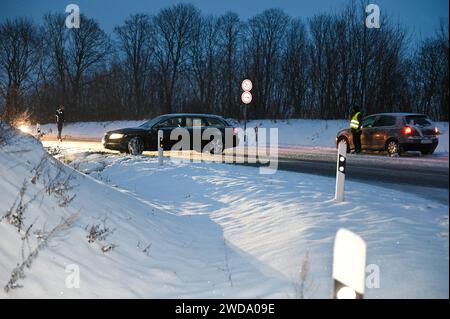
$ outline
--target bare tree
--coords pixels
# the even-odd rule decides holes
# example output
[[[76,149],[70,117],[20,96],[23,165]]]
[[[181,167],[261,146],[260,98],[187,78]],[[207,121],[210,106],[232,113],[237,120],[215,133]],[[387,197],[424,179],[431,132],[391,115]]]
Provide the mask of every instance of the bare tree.
[[[215,67],[217,64],[217,52],[219,48],[217,39],[218,35],[218,23],[216,18],[210,16],[198,19],[194,25],[192,37],[189,48],[189,70],[192,80],[190,81],[193,88],[192,92],[194,105],[190,110],[193,111],[213,111],[215,98],[217,73]]]
[[[353,0],[338,12],[313,16],[305,22],[289,16],[279,9],[271,9],[242,22],[237,14],[230,12],[218,17],[201,15],[200,11],[191,4],[180,4],[164,8],[154,17],[144,14],[132,15],[114,29],[116,40],[113,44],[93,19],[81,16],[81,29],[66,29],[64,14],[50,13],[44,16],[42,30],[25,19],[17,19],[0,24],[0,108],[16,114],[29,109],[33,118],[44,121],[53,120],[53,110],[57,103],[67,104],[68,118],[74,120],[136,119],[177,111],[200,111],[217,113],[228,117],[241,118],[244,109],[240,100],[240,82],[249,77],[254,83],[252,104],[248,109],[250,118],[287,118],[296,117],[329,119],[346,117],[353,106],[360,106],[365,113],[415,110],[439,119],[448,119],[449,84],[448,79],[449,50],[448,41],[448,24],[443,24],[434,36],[420,43],[408,41],[408,34],[384,12],[381,29],[367,29],[365,24],[367,0]],[[39,40],[39,33],[46,35]]]
[[[258,117],[265,116],[273,116],[278,112],[276,107],[281,101],[275,99],[275,95],[278,91],[277,83],[280,83],[278,76],[280,74],[282,49],[285,45],[285,34],[289,21],[289,17],[282,11],[278,9],[269,9],[249,20],[248,39],[248,45],[247,49],[250,57],[250,73],[256,83],[254,91],[255,103],[256,108],[252,108],[254,115]]]
[[[187,57],[187,49],[192,37],[192,29],[195,23],[199,19],[200,13],[193,5],[187,4],[179,4],[161,10],[159,14],[155,17],[155,24],[157,28],[156,56],[158,63],[163,85],[163,95],[165,111],[172,112],[174,108],[173,102],[175,88],[181,69],[185,66]]]
[[[224,114],[238,118],[240,113],[239,85],[238,84],[241,77],[242,49],[240,45],[242,36],[243,22],[239,21],[239,15],[229,12],[219,18],[218,23],[218,45],[222,49],[218,51],[218,57],[217,66],[219,70],[221,82],[219,89],[221,100],[220,102],[222,105],[221,109]]]
[[[22,96],[22,90],[25,83],[28,80],[37,61],[39,48],[40,44],[38,27],[29,20],[24,18],[18,18],[14,20],[8,20],[0,25],[0,73],[3,73],[2,91],[5,101],[4,118],[10,119],[23,110],[23,105],[19,104]]]
[[[437,119],[448,120],[449,82],[449,51],[448,30],[442,25],[434,37],[424,40],[412,59],[411,64],[411,93],[413,96],[414,110],[428,114]]]
[[[137,14],[129,17],[124,24],[115,28],[114,30],[118,38],[120,48],[125,56],[125,67],[130,80],[126,82],[130,84],[129,97],[129,101],[130,113],[136,115],[141,114],[148,99],[148,95],[145,90],[149,89],[153,69],[152,60],[154,54],[155,36],[154,28],[150,16],[143,14]]]
[[[57,87],[57,98],[59,103],[67,104],[67,77],[66,75],[67,63],[66,59],[67,49],[66,50],[68,35],[68,30],[65,26],[65,16],[61,13],[47,13],[44,17],[44,33],[46,34],[45,41],[48,54],[48,61],[51,67],[51,73],[53,74],[55,86]]]
[[[285,114],[287,117],[292,116],[300,116],[307,105],[308,73],[310,66],[310,61],[308,55],[309,42],[307,38],[306,27],[299,19],[295,19],[290,22],[287,34],[287,39],[286,48],[284,51],[282,59],[283,71],[283,82],[286,87],[285,97],[281,114]]]
[[[88,71],[92,71],[106,61],[107,56],[111,53],[112,47],[109,38],[99,26],[96,21],[81,14],[81,23],[80,28],[73,28],[69,30],[69,36],[66,60],[66,69],[71,87],[72,96],[70,105],[73,112],[77,112],[81,113],[87,109],[80,103],[82,86],[86,83],[83,78]]]

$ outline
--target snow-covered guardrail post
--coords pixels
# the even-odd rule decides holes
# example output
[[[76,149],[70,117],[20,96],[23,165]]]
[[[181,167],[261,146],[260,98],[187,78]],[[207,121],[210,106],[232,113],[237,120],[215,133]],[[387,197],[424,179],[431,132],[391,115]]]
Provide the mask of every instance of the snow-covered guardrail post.
[[[347,144],[344,142],[340,142],[338,145],[337,162],[336,185],[335,196],[335,201],[340,202],[344,201],[344,189],[346,169],[346,162]]]
[[[160,130],[158,132],[158,161],[160,166],[164,165],[163,164],[163,132],[164,131]]]
[[[341,229],[337,232],[334,244],[333,259],[333,278],[334,282],[333,299],[363,299],[364,294],[365,282],[366,252],[366,244],[362,238],[350,231],[345,229]]]

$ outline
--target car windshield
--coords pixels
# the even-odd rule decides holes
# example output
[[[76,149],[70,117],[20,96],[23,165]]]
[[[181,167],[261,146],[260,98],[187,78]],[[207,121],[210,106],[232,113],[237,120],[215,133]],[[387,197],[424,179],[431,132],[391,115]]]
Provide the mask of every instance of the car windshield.
[[[406,116],[406,123],[409,125],[416,125],[425,127],[426,126],[431,126],[432,124],[431,120],[430,120],[425,116]]]
[[[153,118],[142,124],[139,127],[147,129],[149,129],[159,122],[165,118],[164,116],[159,116],[154,118]]]

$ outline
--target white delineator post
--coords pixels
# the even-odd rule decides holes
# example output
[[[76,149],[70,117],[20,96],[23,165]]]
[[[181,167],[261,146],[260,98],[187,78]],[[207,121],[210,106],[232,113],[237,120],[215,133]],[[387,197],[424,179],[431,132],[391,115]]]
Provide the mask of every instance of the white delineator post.
[[[158,161],[160,166],[164,165],[163,164],[163,132],[164,131],[160,130],[158,132]]]
[[[252,94],[249,92],[252,90],[253,86],[252,82],[248,79],[246,79],[242,82],[241,87],[243,91],[244,91],[241,96],[241,99],[244,104],[244,145],[247,145],[247,131],[246,133],[247,125],[247,105],[251,103],[252,99]]]
[[[339,229],[335,237],[333,256],[333,270],[332,274],[334,282],[333,295],[333,299],[363,299],[364,294],[365,282],[366,252],[366,244],[361,237],[346,229]]]
[[[340,202],[344,201],[344,189],[346,169],[346,162],[347,144],[344,142],[340,142],[338,145],[337,162],[336,185],[335,196],[335,201]]]

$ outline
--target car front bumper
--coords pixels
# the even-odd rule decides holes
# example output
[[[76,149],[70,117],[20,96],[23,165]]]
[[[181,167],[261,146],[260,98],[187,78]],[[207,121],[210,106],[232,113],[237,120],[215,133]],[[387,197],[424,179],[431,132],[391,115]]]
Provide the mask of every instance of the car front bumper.
[[[105,149],[115,150],[120,151],[126,151],[127,149],[127,147],[125,139],[112,140],[107,137],[108,136],[102,138],[102,144]]]

